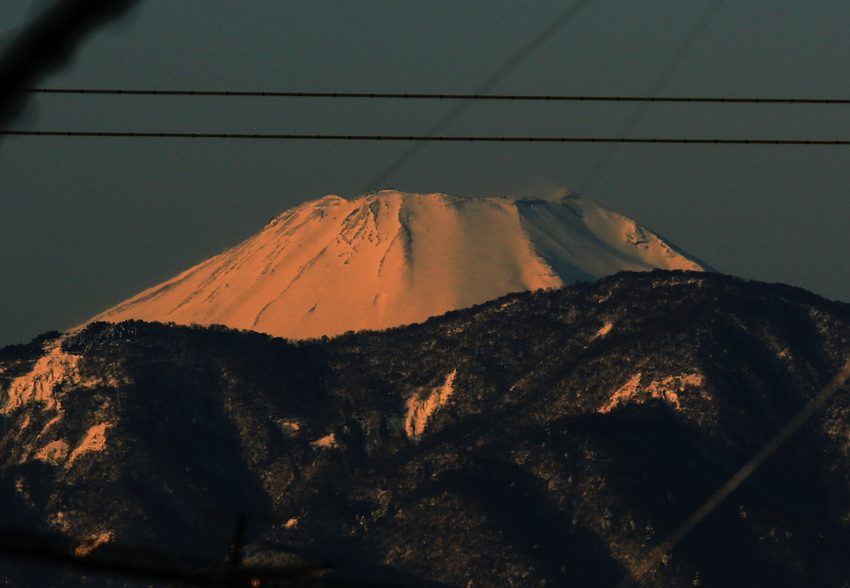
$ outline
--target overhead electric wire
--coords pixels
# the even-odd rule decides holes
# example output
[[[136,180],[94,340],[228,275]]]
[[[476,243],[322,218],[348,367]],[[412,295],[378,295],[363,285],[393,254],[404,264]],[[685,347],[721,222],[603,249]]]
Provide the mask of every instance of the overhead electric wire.
[[[92,131],[46,131],[0,130],[0,135],[69,137],[138,138],[226,139],[328,140],[375,141],[444,142],[525,142],[548,143],[625,143],[648,144],[716,144],[739,145],[785,145],[840,146],[850,145],[850,140],[771,139],[697,138],[669,138],[623,137],[556,137],[534,136],[477,136],[379,135],[323,134],[281,134],[219,133],[154,132]]]
[[[676,50],[651,87],[649,93],[650,97],[657,94],[667,83],[679,65],[708,25],[721,6],[724,0],[716,0],[710,4],[697,21],[686,38]],[[592,184],[596,181],[613,158],[619,147],[618,145],[609,145],[603,152],[579,183],[577,192],[582,193]],[[649,104],[640,104],[619,128],[616,134],[624,136],[628,135],[647,110]]]
[[[589,4],[591,0],[578,0],[571,5],[548,26],[524,46],[480,84],[472,93],[477,94],[486,94],[498,83],[524,61],[545,42],[570,22]],[[382,183],[391,177],[398,171],[426,145],[422,142],[412,146],[392,160],[388,165],[361,189],[360,193],[368,192],[381,187]],[[433,125],[426,131],[425,135],[436,135],[440,133],[472,103],[464,100],[457,104],[447,112]]]
[[[137,0],[57,0],[18,35],[0,57],[0,129],[17,115],[21,107],[19,89],[37,82],[38,78],[64,63],[73,52],[79,42],[103,23],[119,17],[127,12]]]
[[[850,99],[814,98],[713,97],[703,96],[658,96],[552,95],[492,94],[404,93],[326,92],[241,91],[189,90],[153,90],[78,88],[29,88],[19,92],[43,94],[123,95],[168,96],[259,97],[326,98],[379,99],[416,99],[429,100],[433,99],[499,101],[568,101],[591,102],[674,102],[697,103],[755,103],[778,104],[850,104]]]
[[[88,137],[290,139],[416,141],[515,142],[563,142],[782,145],[850,145],[847,140],[718,139],[601,137],[477,137],[435,136],[465,109],[470,100],[527,100],[672,102],[848,104],[850,100],[832,99],[688,98],[643,96],[619,97],[485,95],[489,90],[541,44],[576,15],[591,0],[580,0],[482,84],[473,94],[463,95],[319,93],[168,91],[134,91],[39,89],[19,90],[21,82],[48,70],[70,52],[77,39],[94,28],[95,24],[124,12],[133,2],[126,0],[67,0],[55,4],[54,9],[21,36],[0,61],[0,126],[12,115],[13,93],[26,92],[91,94],[279,96],[375,98],[421,98],[454,99],[464,101],[445,115],[423,136],[245,134],[223,133],[164,133],[53,131],[0,131],[1,135]],[[671,534],[649,557],[641,571],[650,571],[677,544],[761,465],[813,414],[844,386],[850,376],[850,361],[842,370],[749,461]],[[22,550],[18,544],[5,548],[8,553],[108,571],[117,571],[198,583],[217,582],[218,578],[174,575],[178,572],[93,561],[43,550]],[[695,29],[662,73],[656,86],[659,90],[722,2],[718,0],[710,7]],[[389,178],[422,148],[417,144],[393,162],[372,183]],[[630,117],[620,133],[625,135],[643,113],[640,109]],[[610,158],[610,150],[584,183],[592,181]],[[622,585],[632,584],[629,576]]]

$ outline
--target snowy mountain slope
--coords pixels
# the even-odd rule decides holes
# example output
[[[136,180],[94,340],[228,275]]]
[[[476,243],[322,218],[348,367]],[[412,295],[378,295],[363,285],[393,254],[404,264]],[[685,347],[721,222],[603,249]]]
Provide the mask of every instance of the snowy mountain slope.
[[[469,199],[440,194],[421,195],[384,190],[350,201],[333,195],[301,205],[277,217],[258,234],[230,250],[136,296],[92,319],[115,322],[136,319],[187,324],[219,324],[292,338],[307,338],[339,334],[349,330],[380,329],[422,321],[429,317],[490,300],[510,292],[554,288],[580,280],[592,280],[624,270],[677,269],[700,270],[709,268],[662,241],[659,237],[629,219],[590,202],[568,196],[539,201],[508,198]]]

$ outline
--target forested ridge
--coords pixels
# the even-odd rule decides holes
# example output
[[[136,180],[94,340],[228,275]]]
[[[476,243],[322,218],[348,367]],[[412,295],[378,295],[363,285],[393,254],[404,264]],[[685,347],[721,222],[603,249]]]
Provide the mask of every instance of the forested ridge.
[[[108,554],[111,545],[133,545],[153,551],[227,559],[236,515],[246,512],[245,565],[331,560],[339,573],[415,586],[615,586],[627,572],[636,572],[652,550],[827,384],[850,357],[850,307],[789,286],[751,282],[708,272],[626,273],[561,289],[514,294],[411,326],[298,342],[222,327],[191,327],[134,321],[94,324],[72,335],[46,334],[32,343],[0,349],[0,474],[4,523],[63,535],[79,550]],[[646,586],[843,586],[850,578],[850,402],[843,390],[641,582]],[[10,586],[102,585],[103,577],[46,568],[37,579],[13,560],[2,560],[0,574]]]

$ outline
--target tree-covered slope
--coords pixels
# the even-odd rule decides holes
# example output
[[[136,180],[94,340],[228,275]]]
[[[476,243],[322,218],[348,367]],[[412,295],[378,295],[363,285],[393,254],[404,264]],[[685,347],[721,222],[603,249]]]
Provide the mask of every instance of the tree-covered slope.
[[[452,586],[616,586],[626,573],[638,571],[652,550],[810,400],[841,369],[850,354],[850,307],[786,286],[747,282],[720,275],[684,272],[629,273],[557,290],[516,294],[408,327],[296,343],[255,333],[138,322],[93,324],[81,332],[0,350],[3,521],[66,534],[81,553],[107,553],[111,545],[135,545],[164,552],[227,558],[236,513],[249,513],[244,550],[247,565],[331,559],[343,572],[408,584],[428,582]],[[645,586],[840,586],[850,579],[850,412],[846,392],[841,392],[641,581]],[[33,585],[12,566],[6,574],[13,585]],[[78,582],[56,574],[50,582]]]

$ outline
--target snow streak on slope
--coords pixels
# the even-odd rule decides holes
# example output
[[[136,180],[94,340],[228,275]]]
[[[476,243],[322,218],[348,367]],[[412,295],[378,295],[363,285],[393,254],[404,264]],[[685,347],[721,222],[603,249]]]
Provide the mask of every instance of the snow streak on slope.
[[[260,233],[221,255],[212,258],[92,319],[117,322],[131,318],[185,324],[220,324],[293,338],[306,338],[339,334],[349,330],[380,329],[421,321],[447,311],[467,307],[512,292],[562,286],[580,279],[594,279],[623,270],[676,269],[706,269],[703,265],[673,249],[654,234],[622,216],[587,201],[569,196],[550,201],[507,198],[466,199],[442,194],[419,195],[386,190],[350,201],[333,195],[304,204],[277,217]]]

